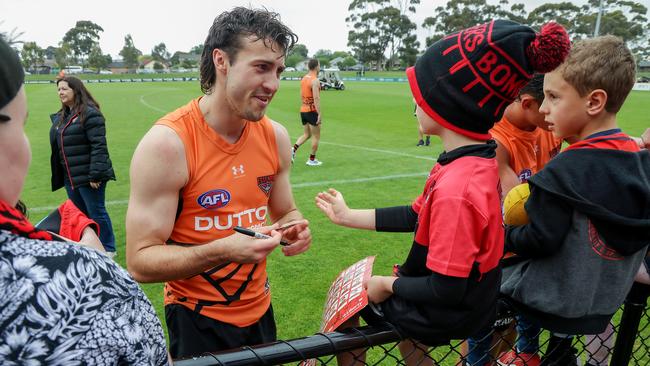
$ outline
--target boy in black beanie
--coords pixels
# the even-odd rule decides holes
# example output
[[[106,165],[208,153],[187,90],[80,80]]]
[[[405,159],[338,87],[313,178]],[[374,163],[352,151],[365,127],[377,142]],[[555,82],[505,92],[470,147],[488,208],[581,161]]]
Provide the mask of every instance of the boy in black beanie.
[[[373,276],[366,285],[370,302],[378,304],[386,320],[394,325],[404,337],[429,345],[470,336],[493,321],[501,274],[499,261],[503,253],[503,237],[498,170],[495,158],[495,144],[488,131],[501,117],[506,106],[516,98],[520,88],[530,80],[534,72],[549,72],[560,64],[568,52],[569,42],[565,29],[554,23],[547,24],[538,35],[529,27],[508,20],[496,20],[451,34],[433,44],[406,73],[417,107],[416,114],[424,133],[440,136],[445,150],[432,170],[422,193],[411,205],[367,210],[349,209],[340,193],[333,189],[317,194],[316,204],[333,222],[343,226],[382,231],[415,232],[412,248],[405,262],[398,270],[395,277]],[[421,362],[424,355],[415,350],[412,342],[402,342],[400,347],[408,365]]]

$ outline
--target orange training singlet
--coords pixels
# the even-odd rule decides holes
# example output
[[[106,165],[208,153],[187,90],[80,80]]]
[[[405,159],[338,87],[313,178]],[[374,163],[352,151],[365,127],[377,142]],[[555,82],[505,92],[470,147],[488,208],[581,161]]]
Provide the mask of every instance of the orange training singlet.
[[[510,156],[510,166],[517,175],[521,183],[526,182],[534,174],[543,168],[553,157],[559,153],[563,140],[555,138],[551,132],[538,128],[533,131],[524,131],[512,125],[504,116],[501,121],[497,122],[489,133],[498,141],[501,146],[505,147]]]
[[[188,171],[188,184],[181,189],[182,207],[169,240],[180,244],[199,245],[234,234],[233,226],[253,227],[265,225],[268,211],[268,201],[279,164],[275,134],[272,122],[266,117],[257,122],[247,122],[240,138],[235,144],[228,143],[206,124],[198,104],[199,98],[161,118],[156,124],[170,127],[177,133],[184,145]],[[174,303],[183,305],[205,316],[241,327],[253,324],[267,311],[271,301],[266,269],[266,261],[256,264],[225,263],[187,279],[166,282],[164,300],[165,305]]]
[[[313,80],[317,80],[317,78],[310,73],[306,75],[301,79],[301,90],[302,104],[299,112],[315,112],[316,108],[314,102],[313,92],[312,85]]]

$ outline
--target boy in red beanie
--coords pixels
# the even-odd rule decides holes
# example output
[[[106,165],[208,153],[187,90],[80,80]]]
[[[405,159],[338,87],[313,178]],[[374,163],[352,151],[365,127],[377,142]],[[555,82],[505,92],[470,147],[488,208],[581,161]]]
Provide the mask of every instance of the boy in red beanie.
[[[496,145],[488,132],[534,73],[551,71],[561,63],[568,52],[569,42],[565,29],[554,23],[546,25],[538,35],[529,27],[508,20],[496,20],[451,34],[433,44],[407,73],[410,86],[417,105],[416,114],[424,133],[440,136],[445,150],[432,170],[422,193],[411,205],[378,209],[360,210],[348,208],[341,193],[333,189],[317,194],[316,204],[334,223],[344,226],[371,230],[415,233],[410,253],[395,277],[373,276],[366,285],[370,302],[377,304],[387,321],[393,324],[403,337],[428,345],[435,345],[453,339],[467,338],[493,322],[501,275],[499,261],[503,253],[503,236],[498,169],[495,154]],[[400,347],[408,365],[422,362],[424,355],[410,342],[402,342]]]

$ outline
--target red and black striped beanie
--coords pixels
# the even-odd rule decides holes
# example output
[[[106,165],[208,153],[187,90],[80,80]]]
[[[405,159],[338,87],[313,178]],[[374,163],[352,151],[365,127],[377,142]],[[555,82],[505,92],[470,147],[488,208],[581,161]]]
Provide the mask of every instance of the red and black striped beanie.
[[[488,132],[495,122],[501,119],[505,107],[515,100],[520,90],[532,77],[535,72],[543,73],[551,71],[561,64],[568,54],[570,47],[569,38],[564,28],[556,23],[549,23],[543,26],[540,33],[536,33],[532,28],[509,20],[494,20],[489,23],[475,26],[447,36],[430,46],[413,67],[408,68],[406,72],[412,92],[418,105],[432,118],[443,127],[477,140],[486,140],[491,138]]]

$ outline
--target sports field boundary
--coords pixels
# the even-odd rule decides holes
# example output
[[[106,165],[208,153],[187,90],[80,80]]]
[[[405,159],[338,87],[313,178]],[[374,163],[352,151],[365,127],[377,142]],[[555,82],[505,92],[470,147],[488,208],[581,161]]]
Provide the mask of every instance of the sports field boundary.
[[[425,177],[430,173],[426,172],[420,172],[418,173],[409,173],[392,175],[372,177],[349,179],[335,180],[311,182],[307,182],[292,184],[292,189],[319,186],[325,186],[339,184],[348,184],[365,183],[375,181],[420,177]],[[57,208],[59,206],[43,206],[39,207],[34,207],[29,209],[30,212],[44,212],[51,211]],[[119,206],[128,204],[128,200],[112,200],[104,202],[106,206]]]

